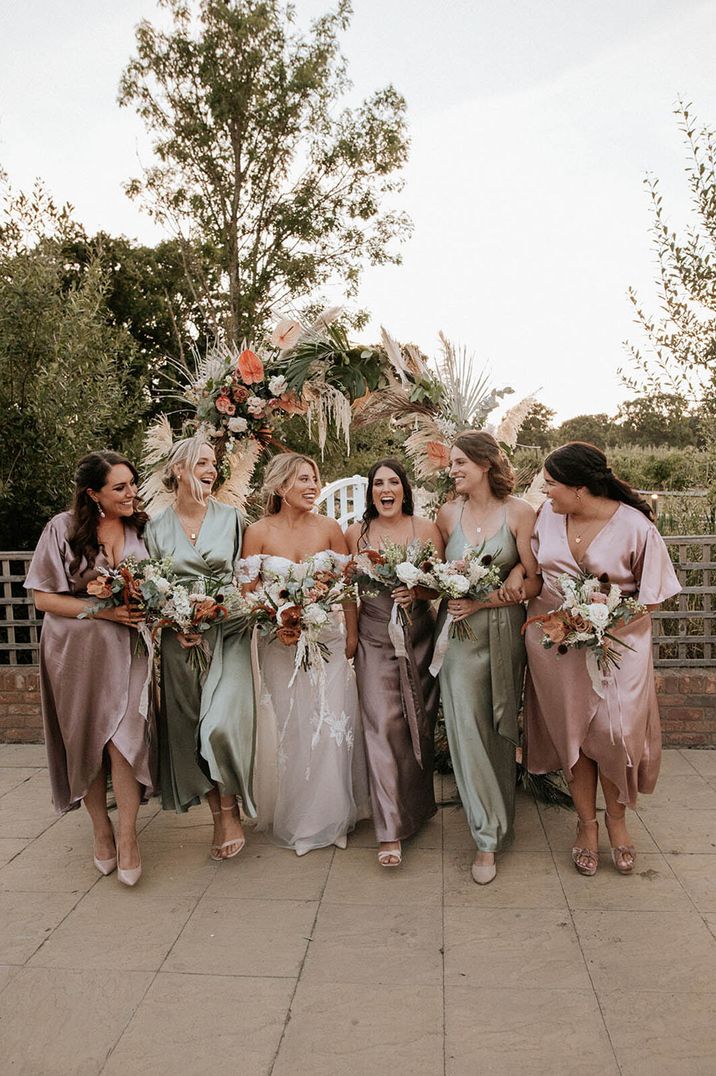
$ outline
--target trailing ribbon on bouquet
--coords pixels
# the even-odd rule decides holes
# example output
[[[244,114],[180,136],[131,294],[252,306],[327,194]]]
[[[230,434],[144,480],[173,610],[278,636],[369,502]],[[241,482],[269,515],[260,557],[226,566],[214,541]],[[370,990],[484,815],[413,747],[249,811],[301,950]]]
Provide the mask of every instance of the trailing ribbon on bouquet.
[[[147,722],[149,713],[149,701],[153,672],[154,642],[152,633],[146,622],[140,622],[138,629],[139,636],[146,647],[147,653],[147,672],[140,696],[139,707],[139,712],[142,718]]]
[[[429,672],[433,677],[437,676],[443,664],[450,640],[450,631],[454,618],[450,613],[447,613],[444,624],[435,643],[432,660],[429,668]]]
[[[595,692],[600,698],[605,700],[609,724],[610,742],[615,746],[612,709],[609,698],[615,693],[618,712],[618,717],[621,745],[625,751],[627,766],[634,766],[624,737],[623,715],[619,687],[615,677],[605,673],[600,669],[598,655],[591,648],[586,654],[586,663],[592,686]],[[613,687],[614,691],[609,690]]]
[[[394,647],[396,657],[404,659],[407,655],[404,627],[404,621],[405,615],[397,602],[394,602],[388,627],[388,631],[389,637]]]

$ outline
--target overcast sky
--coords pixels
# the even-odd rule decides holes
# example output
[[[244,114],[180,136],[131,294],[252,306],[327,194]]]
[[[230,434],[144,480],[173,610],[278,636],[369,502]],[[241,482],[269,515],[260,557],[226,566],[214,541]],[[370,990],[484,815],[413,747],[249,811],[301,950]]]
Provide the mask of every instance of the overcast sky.
[[[396,336],[435,352],[438,329],[474,350],[479,362],[489,363],[495,383],[511,384],[520,395],[541,386],[541,399],[564,417],[603,410],[612,413],[626,394],[615,372],[626,361],[621,341],[636,334],[625,288],[633,283],[655,308],[648,200],[641,182],[649,169],[661,177],[669,216],[680,227],[689,219],[682,139],[672,112],[678,94],[684,95],[704,122],[716,126],[716,0],[411,0],[354,0],[354,20],[344,42],[357,99],[390,81],[407,97],[412,146],[401,203],[413,218],[416,230],[403,252],[403,265],[367,271],[358,302],[372,311],[371,334],[383,323]],[[154,0],[0,0],[0,163],[16,187],[27,188],[40,176],[59,202],[69,200],[90,232],[101,228],[152,243],[160,237],[155,227],[123,194],[121,184],[149,159],[149,146],[138,118],[116,105],[117,83],[133,47],[133,28],[142,17],[156,17]],[[330,0],[297,0],[301,23],[330,7]]]

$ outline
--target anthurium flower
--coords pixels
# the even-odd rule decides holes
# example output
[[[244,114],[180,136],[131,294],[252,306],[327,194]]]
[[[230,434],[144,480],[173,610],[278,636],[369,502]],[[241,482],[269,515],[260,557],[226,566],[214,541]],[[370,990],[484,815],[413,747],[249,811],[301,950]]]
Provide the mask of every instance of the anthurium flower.
[[[242,380],[246,384],[251,384],[262,381],[264,377],[264,369],[263,364],[259,356],[249,349],[245,349],[240,355],[238,361],[238,370]]]
[[[282,319],[276,325],[270,337],[270,343],[280,350],[288,350],[294,347],[303,332],[303,328],[298,321],[289,319]]]

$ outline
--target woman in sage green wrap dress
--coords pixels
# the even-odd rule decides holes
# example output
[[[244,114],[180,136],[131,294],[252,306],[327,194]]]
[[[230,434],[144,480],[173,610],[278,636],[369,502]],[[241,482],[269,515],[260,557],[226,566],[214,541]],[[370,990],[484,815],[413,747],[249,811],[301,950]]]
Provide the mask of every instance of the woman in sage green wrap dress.
[[[241,634],[233,623],[217,623],[200,637],[163,630],[161,645],[161,702],[159,720],[159,782],[163,808],[183,812],[206,796],[214,818],[214,837],[210,855],[215,860],[233,858],[245,844],[237,803],[239,798],[247,815],[255,817],[252,789],[252,773],[255,737],[254,696],[248,635]],[[165,486],[177,494],[174,503],[149,522],[144,537],[152,557],[170,556],[180,581],[191,585],[209,577],[230,583],[241,552],[241,522],[237,509],[209,498],[217,474],[212,446],[187,438],[174,445],[165,473]],[[188,648],[203,642],[212,655],[205,679],[187,659]]]
[[[458,789],[477,850],[471,873],[477,884],[487,884],[496,876],[495,855],[513,839],[515,788],[515,752],[519,737],[518,723],[525,665],[525,647],[520,633],[526,615],[520,598],[540,588],[529,540],[536,513],[526,502],[510,495],[515,481],[511,465],[493,437],[486,432],[470,431],[457,437],[452,448],[450,473],[460,498],[442,506],[436,520],[446,543],[446,560],[459,560],[467,547],[483,547],[500,567],[504,586],[481,602],[463,598],[449,601],[445,606],[455,620],[467,619],[476,639],[451,639],[440,673],[440,685],[448,740]],[[521,563],[525,571],[525,583],[520,585],[522,572],[515,573],[515,587],[508,578],[511,570]]]

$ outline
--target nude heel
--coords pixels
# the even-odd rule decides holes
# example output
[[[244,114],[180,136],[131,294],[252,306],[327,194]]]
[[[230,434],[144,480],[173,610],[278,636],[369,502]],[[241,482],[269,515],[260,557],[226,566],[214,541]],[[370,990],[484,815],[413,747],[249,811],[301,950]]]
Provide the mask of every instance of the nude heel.
[[[95,867],[102,875],[107,876],[114,872],[117,868],[117,856],[102,860],[94,856],[94,863]]]
[[[616,869],[619,873],[624,875],[632,873],[635,865],[636,855],[636,850],[633,844],[625,845],[611,846],[610,850],[613,863]],[[625,814],[617,817],[609,815],[605,810],[605,819],[613,821],[624,821]],[[607,822],[607,830],[609,833],[609,827]]]
[[[599,853],[587,848],[581,847],[575,845],[571,850],[572,860],[577,871],[584,876],[590,877],[595,875],[599,864]],[[597,818],[590,820],[585,820],[579,819],[578,826],[579,833],[579,826],[597,825]]]

